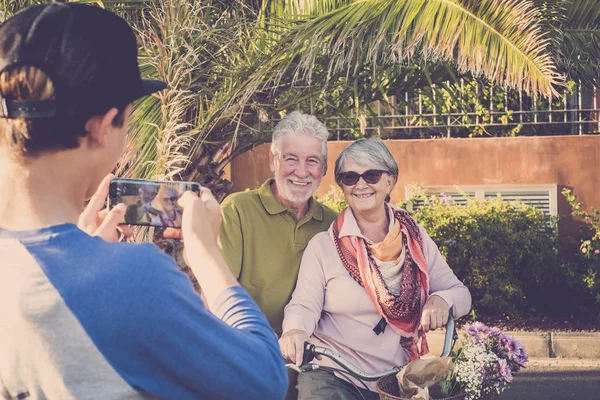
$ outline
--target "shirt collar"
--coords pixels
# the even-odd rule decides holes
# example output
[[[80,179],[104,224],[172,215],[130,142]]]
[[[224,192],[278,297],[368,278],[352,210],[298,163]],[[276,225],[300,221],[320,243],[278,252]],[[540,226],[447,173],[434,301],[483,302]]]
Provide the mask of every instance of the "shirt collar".
[[[347,207],[343,212],[345,213],[344,218],[344,222],[342,227],[339,232],[338,237],[341,238],[345,236],[352,236],[359,237],[365,240],[367,243],[372,244],[370,240],[363,235],[358,225],[351,208]],[[388,231],[391,230],[395,222],[393,206],[389,205],[386,208],[389,218],[389,222]]]
[[[323,221],[323,208],[313,196],[309,200],[309,208],[306,214],[310,216],[314,219],[318,221]]]
[[[271,188],[271,185],[274,181],[274,179],[268,179],[258,190],[259,197],[264,207],[269,214],[274,215],[279,214],[287,210],[284,206],[279,203],[275,197]],[[323,220],[323,212],[322,208],[312,196],[309,200],[309,207],[306,215],[316,220],[321,221]]]

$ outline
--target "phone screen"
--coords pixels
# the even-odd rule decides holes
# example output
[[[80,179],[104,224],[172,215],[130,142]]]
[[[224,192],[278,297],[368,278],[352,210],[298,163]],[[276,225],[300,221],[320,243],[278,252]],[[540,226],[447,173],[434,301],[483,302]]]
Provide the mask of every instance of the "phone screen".
[[[163,227],[181,227],[182,210],[178,204],[178,200],[184,192],[189,190],[200,193],[200,184],[193,182],[173,182],[120,178],[116,178],[111,181],[109,195],[109,209],[120,203],[124,203],[127,208],[123,223],[131,225],[137,225]]]

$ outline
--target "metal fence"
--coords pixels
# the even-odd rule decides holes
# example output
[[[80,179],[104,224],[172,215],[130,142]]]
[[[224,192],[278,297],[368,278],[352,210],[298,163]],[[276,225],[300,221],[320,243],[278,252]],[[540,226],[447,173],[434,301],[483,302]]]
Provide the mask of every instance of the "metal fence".
[[[331,133],[331,140],[342,140],[372,135],[395,139],[410,138],[494,136],[538,136],[542,135],[593,134],[600,132],[600,111],[598,103],[600,92],[597,88],[590,89],[575,84],[565,89],[559,97],[551,100],[527,96],[521,92],[506,90],[500,90],[496,87],[470,83],[472,89],[470,96],[454,97],[441,106],[435,97],[443,94],[443,89],[439,88],[427,92],[407,93],[385,104],[377,102],[361,107],[358,113],[350,106],[347,115],[329,116],[323,118]],[[310,107],[312,114],[331,115],[325,106],[318,109],[311,101]],[[465,83],[461,80],[459,93],[465,93],[464,87]]]

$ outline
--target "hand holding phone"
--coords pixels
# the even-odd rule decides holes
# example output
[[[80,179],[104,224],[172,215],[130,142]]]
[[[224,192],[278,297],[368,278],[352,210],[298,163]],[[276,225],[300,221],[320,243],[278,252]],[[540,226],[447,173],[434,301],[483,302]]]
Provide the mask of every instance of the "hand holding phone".
[[[175,204],[183,214],[179,226],[168,227],[163,233],[164,237],[176,238],[185,240],[184,252],[187,263],[198,280],[201,287],[204,298],[210,310],[214,307],[220,294],[227,288],[238,284],[221,254],[217,244],[217,239],[221,222],[220,206],[210,191],[196,183],[186,182],[163,182],[117,178],[112,180],[110,185],[109,202],[112,208],[124,200],[136,205],[139,200],[138,210],[142,205],[143,211],[152,214],[156,200]],[[150,225],[145,220],[140,222],[139,214],[135,214],[135,225]],[[173,195],[165,189],[161,190],[162,186],[168,189],[179,188],[176,191],[178,199],[172,199]],[[133,211],[128,218],[124,218],[129,221],[133,221]],[[153,198],[149,207],[141,203],[148,203],[149,198]],[[163,198],[158,197],[163,193]]]
[[[101,182],[96,191],[88,203],[78,220],[78,227],[82,230],[93,236],[98,236],[107,241],[117,241],[122,237],[130,237],[133,233],[128,226],[120,224],[126,211],[124,205],[109,209],[104,208],[105,200],[109,192],[110,181],[115,177],[109,173]]]
[[[193,182],[174,182],[119,178],[115,178],[110,182],[109,199],[109,205],[110,209],[121,203],[125,204],[126,210],[123,223],[133,225],[180,228],[182,223],[182,210],[178,203],[180,197],[188,190],[200,194],[200,184]]]

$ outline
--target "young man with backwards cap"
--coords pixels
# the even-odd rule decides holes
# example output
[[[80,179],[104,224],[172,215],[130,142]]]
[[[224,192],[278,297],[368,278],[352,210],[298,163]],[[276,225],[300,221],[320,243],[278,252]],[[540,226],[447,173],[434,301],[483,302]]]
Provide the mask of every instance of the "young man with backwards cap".
[[[0,194],[0,351],[0,397],[11,399],[133,399],[140,398],[197,399],[239,398],[250,399],[283,398],[287,384],[285,370],[275,335],[251,298],[236,282],[219,253],[216,238],[220,223],[219,205],[205,188],[199,197],[187,192],[179,201],[184,210],[182,232],[186,244],[186,257],[200,284],[211,312],[206,309],[186,276],[178,270],[174,262],[151,244],[109,243],[116,240],[116,227],[126,211],[124,205],[102,212],[112,171],[123,150],[131,101],[166,87],[163,82],[140,79],[135,36],[124,20],[101,8],[76,4],[53,3],[28,8],[0,25]],[[92,197],[81,216],[81,204]]]

